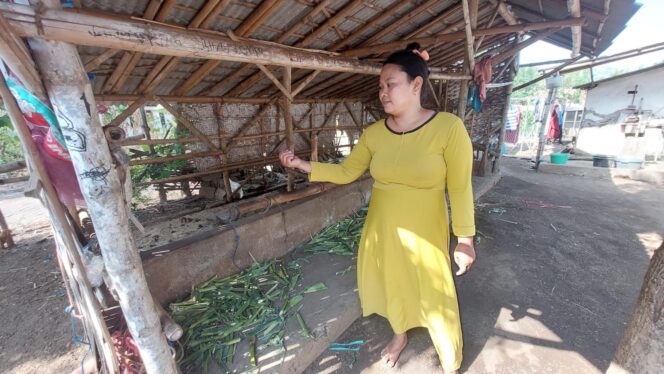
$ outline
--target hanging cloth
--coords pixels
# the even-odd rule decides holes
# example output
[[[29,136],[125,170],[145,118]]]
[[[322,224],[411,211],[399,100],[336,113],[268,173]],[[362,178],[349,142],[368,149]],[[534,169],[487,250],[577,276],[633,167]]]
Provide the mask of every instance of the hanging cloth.
[[[480,101],[483,102],[486,100],[486,85],[491,81],[492,71],[492,60],[491,56],[487,55],[482,58],[475,64],[473,74],[473,79],[478,88]]]

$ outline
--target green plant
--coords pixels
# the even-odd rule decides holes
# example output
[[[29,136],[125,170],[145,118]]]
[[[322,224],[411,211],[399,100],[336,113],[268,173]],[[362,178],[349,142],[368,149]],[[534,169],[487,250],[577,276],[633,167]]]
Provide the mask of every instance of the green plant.
[[[7,115],[0,116],[0,163],[5,163],[23,159],[23,154],[19,138],[16,134]]]

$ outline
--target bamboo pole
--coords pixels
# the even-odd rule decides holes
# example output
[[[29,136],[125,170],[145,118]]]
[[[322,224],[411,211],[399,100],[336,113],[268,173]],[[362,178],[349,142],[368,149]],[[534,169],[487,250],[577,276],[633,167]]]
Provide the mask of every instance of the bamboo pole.
[[[294,139],[292,111],[292,72],[290,67],[283,67],[283,81],[284,95],[281,101],[282,105],[281,106],[285,124],[287,149],[294,152]],[[288,170],[287,191],[289,192],[293,191],[294,183],[294,177],[292,171]]]
[[[130,105],[126,109],[110,122],[107,126],[119,126],[137,110],[143,107],[147,100],[148,99],[144,97],[140,97]]]
[[[474,41],[473,28],[474,26],[471,22],[471,18],[475,18],[476,22],[477,6],[477,0],[472,0],[473,7],[468,3],[472,2],[468,0],[462,0],[463,14],[464,18],[465,28],[466,54],[467,64],[472,75],[474,68],[475,64],[474,55]]]
[[[119,174],[105,139],[99,119],[92,89],[75,46],[65,43],[33,39],[29,41],[38,67],[44,79],[47,92],[60,122],[67,125],[62,129],[65,134],[69,132],[77,134],[86,141],[77,145],[68,144],[73,165],[91,217],[96,230],[96,235],[102,251],[106,270],[112,287],[116,292],[129,330],[137,345],[148,373],[176,373],[178,370],[162,331],[155,305],[147,285],[140,258],[130,230],[128,213]],[[60,7],[59,1],[49,0],[43,6],[50,7]],[[44,12],[66,13],[48,8]]]
[[[231,97],[197,96],[181,96],[159,95],[158,98],[166,102],[185,104],[213,104],[217,103],[222,104],[265,104],[273,102],[273,98],[251,98]],[[118,103],[132,102],[141,98],[143,95],[133,95],[114,94],[110,95],[96,95],[97,102]],[[358,99],[348,98],[330,98],[326,99],[320,98],[304,98],[293,100],[293,104],[326,103],[358,102]],[[146,103],[159,103],[153,96],[147,99]]]
[[[559,65],[550,71],[544,74],[539,77],[513,88],[513,92],[529,86],[546,78],[556,73],[561,70],[565,67],[575,62],[585,56],[579,55],[564,63]]]
[[[201,172],[192,173],[143,182],[136,184],[139,186],[177,182],[178,181],[195,179],[203,176],[215,174],[220,174],[224,171],[236,170],[249,167],[271,165],[279,162],[278,156],[271,157],[226,164],[225,166],[217,169],[213,169]],[[305,156],[310,155],[311,149],[307,149],[294,152],[299,156]],[[334,146],[335,149],[342,148],[352,147],[355,145],[349,144],[344,145]]]

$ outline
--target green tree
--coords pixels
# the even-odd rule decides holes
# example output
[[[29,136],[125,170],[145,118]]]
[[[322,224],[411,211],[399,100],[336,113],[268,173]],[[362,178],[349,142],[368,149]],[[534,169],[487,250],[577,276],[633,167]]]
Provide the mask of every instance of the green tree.
[[[19,160],[23,159],[22,150],[19,139],[15,132],[7,114],[0,116],[0,164]]]

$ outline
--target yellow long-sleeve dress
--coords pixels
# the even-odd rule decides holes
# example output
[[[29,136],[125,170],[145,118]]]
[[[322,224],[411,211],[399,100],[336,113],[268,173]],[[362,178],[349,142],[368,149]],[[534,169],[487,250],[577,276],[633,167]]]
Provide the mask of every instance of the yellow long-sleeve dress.
[[[394,132],[381,120],[369,126],[363,133],[349,156],[340,164],[312,162],[310,180],[347,184],[359,178],[368,168],[374,180],[368,213],[360,240],[357,270],[359,295],[364,317],[376,313],[388,319],[395,333],[402,333],[414,327],[427,327],[445,370],[457,370],[462,361],[462,337],[458,306],[449,253],[448,211],[444,192],[447,188],[451,207],[453,232],[458,236],[471,236],[475,235],[473,200],[471,180],[472,166],[472,147],[467,131],[459,118],[449,113],[437,113],[416,129],[403,133]]]

